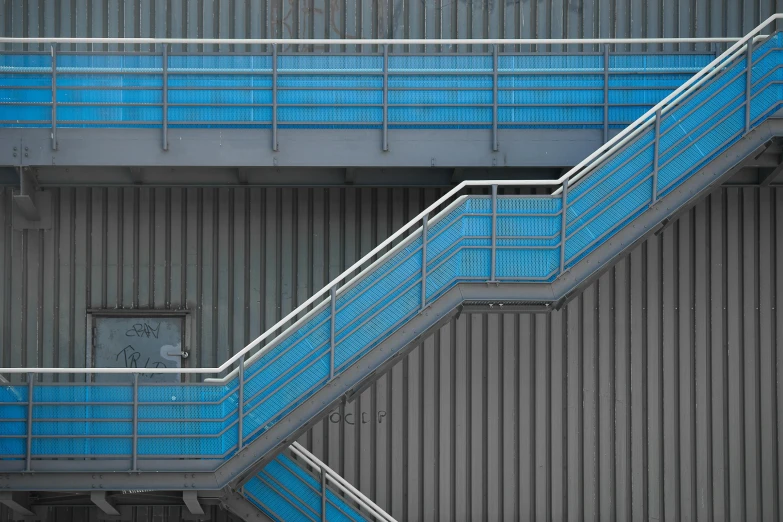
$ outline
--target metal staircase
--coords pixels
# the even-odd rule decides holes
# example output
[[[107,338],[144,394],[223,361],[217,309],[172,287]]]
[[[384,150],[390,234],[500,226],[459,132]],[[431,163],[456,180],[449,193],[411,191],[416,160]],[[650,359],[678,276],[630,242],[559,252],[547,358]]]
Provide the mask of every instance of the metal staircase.
[[[271,498],[291,498],[301,489],[300,511],[312,519],[321,513],[313,503],[318,478],[291,467],[291,456],[279,452],[337,401],[356,392],[399,353],[468,302],[529,304],[556,308],[618,256],[718,184],[736,164],[774,136],[783,134],[783,124],[772,116],[783,104],[783,37],[758,35],[783,16],[777,14],[743,38],[673,93],[556,182],[560,187],[549,195],[522,195],[502,192],[506,187],[552,185],[552,181],[485,181],[460,184],[219,368],[156,370],[163,372],[222,374],[220,378],[176,385],[139,383],[137,373],[128,369],[0,368],[0,374],[28,374],[28,382],[0,387],[0,489],[36,490],[134,489],[219,490],[229,485],[274,511]],[[98,373],[135,373],[133,384],[58,382],[36,382],[36,374],[76,375]],[[343,510],[342,500],[327,495],[328,510]],[[464,194],[465,189],[482,186],[490,193]],[[285,484],[288,479],[299,482],[295,490]]]

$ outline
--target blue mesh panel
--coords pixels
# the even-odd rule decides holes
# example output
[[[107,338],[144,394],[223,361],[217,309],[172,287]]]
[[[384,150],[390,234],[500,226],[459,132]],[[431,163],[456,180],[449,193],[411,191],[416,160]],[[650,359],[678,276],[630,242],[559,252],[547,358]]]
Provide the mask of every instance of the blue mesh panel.
[[[182,103],[205,104],[213,104],[217,105],[228,104],[272,104],[272,94],[271,90],[203,90],[195,91],[171,90],[168,94],[168,101],[173,104]],[[279,101],[283,104],[282,97],[279,95]],[[158,100],[162,99],[159,95]]]
[[[393,55],[389,57],[389,71],[431,71],[435,72],[440,71],[492,71],[492,57],[479,55],[441,55],[419,56],[395,56]]]
[[[599,90],[558,90],[554,87],[544,90],[499,91],[498,99],[500,104],[557,104],[564,105],[603,104],[603,91]],[[491,95],[489,99],[491,103]]]
[[[272,116],[272,111],[271,107],[224,107],[184,106],[178,106],[176,107],[169,107],[168,112],[169,121],[173,123],[182,122],[265,122],[271,122]],[[159,116],[157,121],[161,121]]]
[[[272,67],[272,57],[267,55],[258,56],[233,54],[209,55],[196,55],[183,56],[177,55],[169,56],[169,73],[173,72],[188,71],[192,70],[213,72],[218,71],[256,71],[267,70],[271,71]]]
[[[321,507],[320,478],[316,479],[302,468],[298,461],[280,454],[276,459],[267,464],[263,470],[246,484],[244,488],[245,496],[260,508],[280,521],[302,521],[321,520]],[[326,517],[328,521],[357,522],[366,520],[360,513],[340,496],[335,494],[331,489],[327,489],[327,504]]]
[[[603,107],[584,107],[570,106],[568,107],[516,107],[514,108],[502,107],[498,109],[498,120],[503,123],[531,123],[546,122],[559,123],[588,122],[603,123]]]
[[[502,71],[523,71],[527,70],[536,71],[558,70],[567,71],[594,71],[598,70],[603,71],[603,56],[597,55],[565,55],[543,54],[537,55],[507,56],[499,56],[498,61],[498,68]]]
[[[383,56],[351,56],[336,54],[331,55],[306,55],[278,56],[278,71],[328,71],[332,72],[337,71],[382,71],[383,65]]]
[[[170,88],[180,88],[185,89],[191,87],[205,87],[222,88],[243,87],[272,88],[272,75],[255,75],[233,74],[228,75],[208,74],[170,74],[168,80],[168,84]],[[158,79],[158,85],[162,85],[160,79]],[[282,77],[277,80],[282,83]],[[187,91],[191,93],[195,91]]]
[[[0,438],[0,455],[4,457],[24,457],[26,453],[26,439],[22,438]]]
[[[0,57],[0,73],[5,72],[28,71],[37,69],[44,71],[50,71],[52,59],[49,54],[2,54]]]
[[[295,122],[304,121],[327,122],[374,122],[379,123],[383,121],[382,109],[379,107],[283,107],[278,107],[278,120],[281,122]]]
[[[631,71],[640,70],[669,70],[674,69],[689,70],[696,73],[715,59],[715,55],[709,54],[612,54],[609,59],[610,69],[615,70],[627,70]]]
[[[238,439],[238,382],[236,378],[223,385],[140,385],[139,390],[139,457],[174,456],[222,459],[236,451]],[[132,386],[126,385],[90,386],[79,383],[35,386],[33,455],[131,455]],[[324,385],[329,375],[330,311],[326,300],[247,367],[242,440],[248,443]],[[389,336],[421,309],[421,236],[414,234],[357,282],[340,291],[337,299],[335,369],[340,372]],[[646,209],[652,196],[653,125],[579,181],[568,192],[566,261],[570,267]],[[666,114],[661,124],[658,190],[660,198],[735,141],[744,130],[745,73],[740,59]],[[500,196],[497,201],[496,276],[513,280],[551,280],[560,267],[561,197]],[[430,221],[427,237],[427,299],[436,299],[459,281],[481,281],[490,277],[491,198],[484,196],[468,196]],[[499,108],[501,123],[571,125],[575,122],[603,123],[603,108],[577,105],[602,103],[601,74],[570,75],[501,76],[501,83],[517,90],[500,92],[500,103],[559,103],[568,107]],[[280,122],[381,122],[380,107],[326,107],[338,103],[379,103],[379,76],[281,75],[289,87],[319,87],[325,90],[280,90],[281,104],[325,104],[321,107],[280,106]],[[486,71],[492,57],[476,56],[395,56],[396,70],[437,71],[430,75],[390,76],[390,83],[410,90],[390,92],[390,103],[490,103],[486,73],[462,77],[436,73],[440,70]],[[170,65],[189,71],[207,71],[211,74],[171,75],[171,83],[208,87],[198,91],[170,90],[171,103],[246,104],[271,102],[270,91],[232,88],[270,86],[268,75],[214,73],[224,70],[269,70],[269,56],[170,57]],[[59,91],[59,101],[86,103],[159,103],[160,75],[65,75],[60,82],[82,87],[109,86],[119,90],[77,89]],[[615,122],[633,119],[666,94],[666,89],[689,75],[614,74],[610,81],[610,119]],[[764,117],[781,104],[783,71],[776,69],[781,56],[779,36],[756,49],[751,120]],[[0,454],[13,458],[24,457],[27,423],[26,386],[4,386],[0,392],[0,427]],[[292,461],[278,458],[247,486],[249,494],[284,520],[295,520],[298,513],[282,490],[263,483],[263,476],[306,485],[311,478]],[[271,117],[269,107],[171,106],[170,122],[197,121],[207,126],[216,121],[267,122]],[[450,123],[491,121],[491,108],[393,107],[389,108],[390,122]],[[159,107],[59,106],[62,120],[160,121]],[[502,67],[521,69],[602,70],[602,55],[501,56]],[[379,56],[318,56],[280,56],[280,65],[292,70],[378,70]],[[617,67],[638,71],[699,68],[711,58],[706,55],[613,56]],[[46,65],[41,57],[17,56],[0,60],[0,100],[46,103],[49,90],[2,89],[20,79],[2,74],[2,67],[31,68]],[[89,56],[76,55],[61,63],[87,70],[154,70],[157,57]],[[50,108],[46,105],[4,106],[2,119],[49,119]],[[29,83],[45,81],[40,75],[23,75]]]
[[[383,95],[381,91],[358,90],[341,90],[327,91],[305,90],[286,90],[278,92],[278,102],[282,104],[321,104],[325,105],[342,104],[382,104],[383,100]],[[269,102],[272,103],[271,92],[269,95]]]
[[[102,72],[119,72],[129,70],[148,72],[159,71],[162,66],[162,55],[156,55],[145,56],[141,55],[122,55],[118,54],[104,55],[77,55],[59,54],[57,57],[57,66],[58,72],[72,71],[85,71],[94,70]]]

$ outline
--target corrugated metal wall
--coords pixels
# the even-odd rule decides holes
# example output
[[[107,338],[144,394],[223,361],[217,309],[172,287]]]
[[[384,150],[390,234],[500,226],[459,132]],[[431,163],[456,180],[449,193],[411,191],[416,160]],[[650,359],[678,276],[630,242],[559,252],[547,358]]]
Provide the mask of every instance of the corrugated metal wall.
[[[777,520],[783,485],[779,420],[783,418],[782,355],[783,293],[783,189],[724,188],[630,254],[560,312],[549,314],[509,313],[466,313],[436,332],[355,401],[339,409],[301,440],[401,520],[436,520],[593,519]],[[441,193],[438,188],[53,188],[54,222],[51,231],[14,231],[10,225],[10,188],[0,197],[0,272],[2,365],[83,365],[86,307],[191,307],[197,322],[197,363],[211,366],[225,358],[388,235]]]
[[[783,10],[780,0],[437,0],[133,0],[124,2],[116,0],[0,0],[0,34],[5,36],[164,37],[264,38],[268,37],[359,38],[460,38],[671,37],[741,36],[771,14]]]
[[[779,520],[782,479],[779,421],[783,418],[782,370],[783,274],[779,272],[783,255],[783,189],[730,188],[721,190],[631,253],[558,313],[470,313],[455,319],[427,339],[358,398],[302,438],[307,445],[400,520]]]

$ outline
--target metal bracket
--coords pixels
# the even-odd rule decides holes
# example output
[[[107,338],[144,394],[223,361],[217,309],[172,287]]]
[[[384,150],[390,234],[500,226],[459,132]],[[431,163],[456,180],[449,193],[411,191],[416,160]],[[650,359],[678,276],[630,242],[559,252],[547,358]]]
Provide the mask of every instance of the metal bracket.
[[[183,491],[183,501],[189,512],[194,515],[204,515],[204,511],[199,501],[198,496],[196,491]]]
[[[105,491],[91,491],[90,496],[91,502],[97,506],[102,512],[109,515],[118,516],[121,514],[116,508],[113,502],[108,499]]]
[[[0,494],[0,503],[11,509],[15,514],[27,517],[33,517],[37,515],[30,510],[29,498],[27,492],[18,492],[2,491]]]
[[[20,189],[19,194],[15,194],[13,197],[14,202],[24,218],[28,221],[41,221],[41,215],[36,205],[36,196],[37,184],[30,170],[23,167],[18,167]]]

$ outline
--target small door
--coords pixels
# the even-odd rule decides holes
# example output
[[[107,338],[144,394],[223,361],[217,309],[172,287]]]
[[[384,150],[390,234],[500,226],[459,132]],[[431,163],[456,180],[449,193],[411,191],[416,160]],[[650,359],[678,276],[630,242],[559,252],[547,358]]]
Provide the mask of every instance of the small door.
[[[184,317],[161,317],[98,317],[93,318],[94,363],[96,368],[181,368],[182,364]],[[180,382],[180,373],[142,373],[139,377],[140,382]],[[95,382],[128,382],[133,380],[132,374],[95,374]]]

